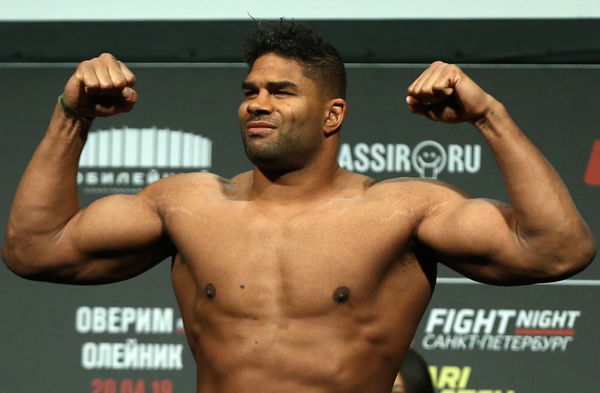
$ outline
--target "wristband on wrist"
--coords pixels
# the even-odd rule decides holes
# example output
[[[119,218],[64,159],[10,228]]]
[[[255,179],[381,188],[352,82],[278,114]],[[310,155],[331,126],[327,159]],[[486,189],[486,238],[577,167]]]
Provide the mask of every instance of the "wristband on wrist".
[[[84,115],[72,108],[66,103],[64,99],[63,94],[60,94],[58,98],[58,102],[65,113],[72,117],[76,119],[81,120],[91,121],[95,119],[95,117],[92,117]]]

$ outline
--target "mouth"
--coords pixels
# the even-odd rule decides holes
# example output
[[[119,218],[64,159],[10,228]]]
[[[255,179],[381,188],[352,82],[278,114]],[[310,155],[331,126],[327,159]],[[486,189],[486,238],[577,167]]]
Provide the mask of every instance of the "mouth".
[[[245,124],[245,128],[247,132],[247,134],[251,136],[255,135],[259,136],[268,134],[274,131],[277,127],[272,123],[265,121],[250,121]]]

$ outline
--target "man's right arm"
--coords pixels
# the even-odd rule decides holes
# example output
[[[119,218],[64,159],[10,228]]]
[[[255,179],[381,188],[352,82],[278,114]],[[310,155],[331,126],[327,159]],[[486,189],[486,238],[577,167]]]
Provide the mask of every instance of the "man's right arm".
[[[80,209],[77,193],[76,177],[78,161],[93,117],[108,116],[131,110],[137,97],[132,87],[135,81],[133,74],[121,63],[107,53],[97,58],[81,63],[67,83],[63,94],[66,110],[60,104],[56,105],[47,132],[35,152],[20,182],[10,211],[2,254],[8,267],[21,276],[38,280],[73,283],[99,283],[117,281],[134,276],[150,268],[170,254],[171,248],[154,201],[155,187],[151,187],[136,195],[115,195],[100,199],[85,209]]]

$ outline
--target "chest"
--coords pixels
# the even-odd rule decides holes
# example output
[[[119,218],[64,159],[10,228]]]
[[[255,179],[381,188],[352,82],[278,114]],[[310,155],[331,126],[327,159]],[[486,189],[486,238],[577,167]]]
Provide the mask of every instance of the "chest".
[[[206,305],[215,304],[239,313],[242,309],[255,313],[278,310],[305,315],[309,313],[323,313],[341,303],[356,304],[363,300],[376,298],[382,287],[396,287],[400,282],[391,278],[402,275],[414,268],[407,245],[414,225],[412,217],[400,208],[383,204],[357,203],[329,204],[312,208],[267,210],[246,202],[233,201],[194,209],[180,209],[169,215],[166,225],[180,255],[197,286],[197,293]]]

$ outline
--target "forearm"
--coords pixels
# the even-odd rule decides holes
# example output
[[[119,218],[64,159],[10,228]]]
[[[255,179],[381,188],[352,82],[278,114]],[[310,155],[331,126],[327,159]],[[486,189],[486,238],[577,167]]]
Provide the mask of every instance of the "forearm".
[[[16,192],[9,216],[3,252],[4,259],[9,263],[25,250],[32,253],[45,246],[48,240],[52,238],[79,209],[77,190],[76,175],[78,162],[84,143],[86,133],[90,125],[90,121],[77,119],[66,114],[58,104],[52,116],[47,132],[32,157],[23,175]]]
[[[584,253],[593,254],[594,243],[588,228],[581,218],[567,189],[557,172],[541,153],[521,131],[511,118],[502,104],[494,99],[489,112],[481,119],[474,123],[490,145],[504,179],[513,209],[511,223],[523,247],[531,247],[536,250],[543,249],[556,253],[558,249],[570,252],[572,248],[578,248]]]

